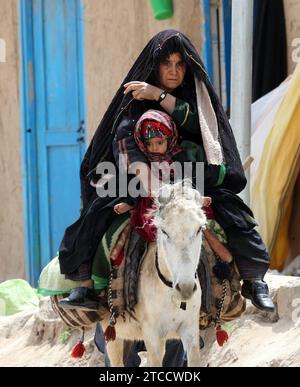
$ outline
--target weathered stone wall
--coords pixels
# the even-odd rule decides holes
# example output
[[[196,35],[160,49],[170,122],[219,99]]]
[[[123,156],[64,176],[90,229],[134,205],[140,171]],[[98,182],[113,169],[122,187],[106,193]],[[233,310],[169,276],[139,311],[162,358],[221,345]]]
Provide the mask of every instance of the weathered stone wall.
[[[0,0],[0,37],[5,41],[6,55],[6,62],[0,62],[0,174],[1,178],[0,187],[0,282],[5,279],[25,276],[24,242],[22,196],[21,163],[20,118],[19,79],[19,45],[18,26],[19,22],[18,9],[18,0]]]
[[[199,0],[174,0],[174,17],[163,21],[155,20],[152,11],[149,0],[85,0],[85,35],[86,45],[85,49],[86,73],[87,117],[87,125],[90,139],[118,87],[128,72],[140,52],[154,34],[166,28],[174,28],[180,30],[191,38],[195,45],[200,49],[201,24]]]

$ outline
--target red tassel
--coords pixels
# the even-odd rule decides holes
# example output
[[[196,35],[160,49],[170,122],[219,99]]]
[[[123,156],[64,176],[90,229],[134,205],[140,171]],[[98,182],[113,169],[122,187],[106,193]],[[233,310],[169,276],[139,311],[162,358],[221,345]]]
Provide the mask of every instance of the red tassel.
[[[106,341],[106,342],[113,341],[116,339],[116,332],[115,327],[113,323],[110,323],[106,329],[104,333],[104,337]]]
[[[82,341],[80,340],[75,346],[72,351],[71,356],[74,358],[82,358],[82,357],[86,350],[84,345]]]
[[[115,262],[115,266],[119,267],[121,264],[123,260],[125,255],[124,250],[121,250],[121,251],[117,258]]]
[[[229,338],[228,333],[219,326],[219,327],[216,328],[216,338],[219,345],[220,346],[222,347],[225,343],[226,342],[227,342]]]
[[[83,345],[85,333],[85,328],[82,328],[82,336],[81,338],[75,346],[72,351],[71,356],[74,358],[82,358],[83,354],[84,354],[86,349],[85,348],[84,343]]]

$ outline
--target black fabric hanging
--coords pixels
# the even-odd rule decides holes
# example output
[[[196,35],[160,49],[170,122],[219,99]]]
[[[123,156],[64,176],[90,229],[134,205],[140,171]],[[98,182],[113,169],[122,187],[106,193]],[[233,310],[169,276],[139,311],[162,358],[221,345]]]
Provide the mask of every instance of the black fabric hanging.
[[[254,29],[253,50],[253,77],[252,100],[255,101],[278,86],[287,76],[287,51],[286,32],[284,10],[283,0],[260,0],[255,2],[255,13],[256,17]]]
[[[237,148],[234,136],[225,112],[209,80],[199,55],[190,40],[181,32],[174,30],[165,30],[154,36],[143,50],[120,86],[102,119],[94,135],[86,153],[80,169],[81,193],[83,207],[80,218],[73,224],[66,229],[59,250],[61,273],[68,274],[75,272],[83,263],[89,262],[93,259],[95,252],[102,237],[116,215],[112,208],[121,198],[98,197],[95,189],[90,183],[98,163],[104,161],[115,162],[112,150],[112,143],[115,136],[115,130],[124,116],[145,112],[141,110],[144,104],[139,101],[133,99],[131,94],[124,95],[124,83],[131,81],[146,81],[151,84],[158,86],[158,69],[162,58],[175,52],[179,52],[186,64],[187,70],[183,84],[171,94],[175,96],[182,97],[195,93],[195,87],[194,76],[205,82],[218,122],[219,138],[227,168],[223,187],[235,193],[239,193],[246,186],[246,180],[241,161]],[[126,201],[127,197],[121,200]]]

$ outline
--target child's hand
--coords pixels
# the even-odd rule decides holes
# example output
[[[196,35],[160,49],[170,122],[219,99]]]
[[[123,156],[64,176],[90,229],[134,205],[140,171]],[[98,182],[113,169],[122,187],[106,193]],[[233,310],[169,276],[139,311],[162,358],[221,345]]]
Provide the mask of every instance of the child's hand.
[[[114,210],[118,215],[119,213],[119,215],[124,213],[127,212],[133,208],[134,207],[126,203],[120,203],[114,206]]]
[[[208,207],[210,206],[212,202],[212,198],[211,197],[207,197],[203,196],[200,199],[201,208],[202,207]]]

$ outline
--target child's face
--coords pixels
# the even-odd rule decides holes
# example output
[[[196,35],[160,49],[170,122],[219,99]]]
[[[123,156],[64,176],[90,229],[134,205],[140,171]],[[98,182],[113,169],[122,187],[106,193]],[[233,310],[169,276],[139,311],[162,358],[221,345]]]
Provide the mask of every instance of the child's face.
[[[145,140],[145,146],[148,152],[151,153],[165,154],[167,151],[168,146],[168,142],[166,138],[153,138]]]

